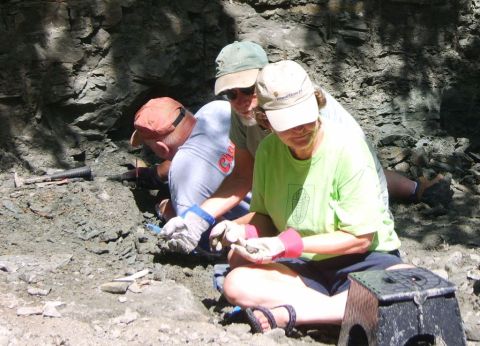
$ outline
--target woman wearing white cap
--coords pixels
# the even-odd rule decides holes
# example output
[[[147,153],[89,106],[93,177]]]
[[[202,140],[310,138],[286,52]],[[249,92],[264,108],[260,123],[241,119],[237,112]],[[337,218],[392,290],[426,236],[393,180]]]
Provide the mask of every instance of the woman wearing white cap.
[[[325,119],[319,120],[319,107],[325,106],[321,95],[315,93],[311,82],[304,69],[294,61],[281,61],[267,66],[259,73],[256,89],[259,104],[273,133],[261,143],[256,153],[250,214],[242,218],[242,225],[230,222],[225,223],[223,238],[234,249],[229,261],[234,269],[225,277],[224,296],[232,303],[246,308],[248,319],[254,331],[261,332],[277,327],[284,328],[288,335],[294,326],[303,324],[342,323],[349,284],[347,276],[350,272],[406,267],[398,253],[400,242],[394,230],[393,220],[379,197],[379,180],[372,156],[363,138],[355,133],[349,133]]]

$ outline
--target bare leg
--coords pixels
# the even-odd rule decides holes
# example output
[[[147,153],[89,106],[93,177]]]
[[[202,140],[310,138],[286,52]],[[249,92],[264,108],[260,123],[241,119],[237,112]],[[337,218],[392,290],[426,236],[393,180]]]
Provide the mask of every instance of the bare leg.
[[[252,265],[235,268],[226,278],[224,286],[224,294],[228,301],[235,305],[239,305],[244,308],[258,306],[269,308],[279,327],[285,327],[289,319],[288,311],[278,305],[291,304],[296,312],[296,325],[309,324],[341,324],[344,314],[348,294],[348,290],[330,297],[314,290],[306,286],[298,275],[282,264],[272,263],[272,264],[256,266]],[[260,323],[264,331],[269,330],[270,326],[266,317],[261,311],[254,311],[255,316]],[[408,264],[399,264],[390,267],[386,270],[391,270],[414,267]]]
[[[384,169],[384,173],[387,181],[387,186],[389,195],[392,199],[404,201],[410,200],[415,192],[416,182],[394,171]]]
[[[306,324],[340,324],[344,313],[348,291],[343,292],[333,297],[329,297],[306,286],[298,275],[287,267],[277,263],[265,265],[237,267],[228,274],[225,280],[224,289],[225,296],[230,303],[244,307],[251,307],[259,305],[271,309],[279,326],[283,328],[288,320],[288,312],[283,308],[273,309],[281,304],[289,304],[293,306],[297,315],[297,325]],[[261,322],[264,317],[262,313],[258,312],[258,317]]]
[[[424,202],[432,206],[440,204],[447,205],[452,201],[453,191],[450,186],[450,182],[445,179],[443,175],[439,174],[437,176],[430,180],[425,177],[420,177],[417,182],[413,181],[406,177],[394,171],[384,170],[389,196],[393,199],[406,202]]]

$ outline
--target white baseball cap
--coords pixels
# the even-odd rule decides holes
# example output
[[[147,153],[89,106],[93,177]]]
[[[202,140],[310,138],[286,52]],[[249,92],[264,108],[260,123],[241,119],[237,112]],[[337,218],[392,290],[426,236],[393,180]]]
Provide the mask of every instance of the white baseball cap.
[[[257,78],[256,91],[259,106],[263,108],[272,127],[276,131],[285,131],[300,125],[311,123],[318,119],[319,115],[319,110],[312,83],[305,70],[296,62],[289,60],[284,60],[278,62],[266,65],[260,72]]]

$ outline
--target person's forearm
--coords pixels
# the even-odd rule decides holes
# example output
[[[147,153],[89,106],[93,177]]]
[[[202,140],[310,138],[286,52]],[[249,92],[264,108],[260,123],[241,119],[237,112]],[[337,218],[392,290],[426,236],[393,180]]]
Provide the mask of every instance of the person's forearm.
[[[235,165],[231,174],[227,176],[218,189],[211,197],[202,203],[201,208],[214,217],[218,218],[239,204],[251,189],[252,187],[254,159],[248,150],[236,148],[235,153]]]
[[[161,180],[161,181],[166,182],[168,179],[168,175],[171,164],[171,161],[167,160],[155,166],[156,168],[157,174]]]
[[[242,224],[251,224],[255,226],[258,231],[260,237],[274,236],[278,235],[278,231],[274,225],[273,222],[269,216],[259,213],[255,212],[251,212],[233,221],[237,223]]]
[[[347,232],[341,231],[335,231],[337,232],[315,235],[302,238],[304,247],[303,252],[333,255],[363,253],[369,250],[374,233],[372,233],[359,236],[355,236]]]
[[[215,193],[208,199],[202,203],[201,208],[216,218],[221,216],[239,204],[251,189],[251,179],[238,177],[230,175],[223,182]]]

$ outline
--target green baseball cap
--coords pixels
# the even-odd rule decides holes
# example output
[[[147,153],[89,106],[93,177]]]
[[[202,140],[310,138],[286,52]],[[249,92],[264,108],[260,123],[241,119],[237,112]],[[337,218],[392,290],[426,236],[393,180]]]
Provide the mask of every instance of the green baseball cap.
[[[216,72],[215,95],[217,95],[228,89],[249,87],[255,84],[259,70],[269,63],[266,53],[260,45],[249,41],[242,41],[244,42],[235,41],[222,49],[216,59]]]

